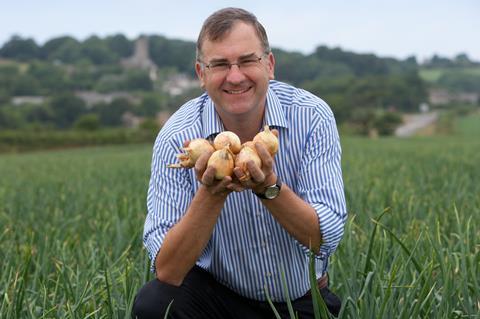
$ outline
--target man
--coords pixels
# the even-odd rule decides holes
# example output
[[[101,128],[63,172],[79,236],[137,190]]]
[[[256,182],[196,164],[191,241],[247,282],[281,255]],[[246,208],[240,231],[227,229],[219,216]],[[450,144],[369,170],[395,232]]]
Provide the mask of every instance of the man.
[[[155,142],[148,196],[148,211],[144,232],[144,242],[151,258],[156,277],[140,290],[135,300],[132,315],[139,318],[162,318],[168,306],[171,318],[271,318],[273,312],[267,301],[267,293],[282,317],[289,317],[282,280],[287,282],[289,296],[300,318],[314,318],[308,271],[309,251],[315,252],[316,269],[323,296],[331,312],[338,313],[341,301],[326,288],[327,261],[342,237],[346,214],[340,163],[340,145],[333,114],[326,103],[310,93],[273,80],[275,60],[268,43],[266,32],[254,15],[242,9],[226,8],[213,13],[204,23],[197,42],[196,72],[206,93],[182,106],[163,127]],[[218,133],[227,130],[236,133],[243,143],[251,140],[265,125],[269,125],[279,137],[279,151],[273,158],[260,142],[255,147],[262,161],[261,169],[249,162],[250,181],[242,182],[243,170],[234,170],[234,176],[218,181],[214,179],[215,169],[206,167],[209,154],[201,156],[193,169],[170,169],[166,165],[175,161],[180,148],[190,140],[201,137],[212,140]]]

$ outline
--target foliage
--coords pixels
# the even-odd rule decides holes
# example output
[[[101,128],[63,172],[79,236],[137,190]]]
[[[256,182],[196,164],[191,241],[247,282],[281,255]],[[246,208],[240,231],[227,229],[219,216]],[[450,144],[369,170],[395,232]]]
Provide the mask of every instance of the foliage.
[[[157,94],[149,94],[144,96],[142,102],[138,108],[138,111],[139,115],[150,117],[154,117],[157,113],[167,108],[167,101],[168,103],[166,96]]]
[[[416,73],[408,73],[407,74],[386,76],[382,75],[361,77],[345,77],[333,79],[330,81],[318,80],[305,83],[305,88],[315,94],[324,98],[331,106],[336,116],[338,122],[342,123],[347,120],[353,120],[358,109],[364,109],[366,113],[370,109],[374,108],[385,109],[393,109],[411,112],[418,110],[418,105],[426,100],[426,88]]]
[[[194,77],[195,43],[168,38],[157,35],[144,36],[148,39],[150,59],[160,68],[155,77],[146,70],[124,68],[121,63],[122,59],[130,57],[134,50],[134,42],[120,33],[102,38],[93,35],[82,41],[69,36],[63,36],[51,39],[39,46],[33,39],[14,36],[0,48],[0,57],[9,59],[0,63],[0,106],[8,105],[13,96],[45,96],[54,100],[61,95],[71,95],[79,91],[94,91],[102,93],[129,92],[138,96],[146,96],[140,106],[122,106],[109,115],[110,103],[92,111],[99,116],[101,125],[121,125],[119,110],[127,109],[136,116],[153,116],[156,110],[174,112],[187,100],[203,91],[197,88],[178,95],[168,96],[163,87],[171,76],[180,72]],[[440,87],[455,91],[480,92],[480,77],[478,63],[472,61],[463,53],[451,60],[436,56],[420,67],[413,56],[402,60],[378,57],[372,54],[359,54],[336,48],[320,46],[310,54],[273,49],[276,61],[276,79],[305,88],[324,99],[332,108],[339,124],[354,120],[358,109],[388,109],[394,109],[401,112],[416,112],[420,104],[428,101],[427,90],[432,86]],[[58,115],[56,106],[48,105],[50,119],[38,120],[34,125],[69,127],[85,112],[74,111],[75,119],[60,119],[69,116],[66,111]],[[28,111],[9,111],[8,117],[12,119],[11,125],[0,121],[0,127],[28,127],[30,115]],[[158,99],[151,98],[152,94],[159,95]]]
[[[77,120],[77,118],[86,113],[86,106],[83,100],[71,94],[61,94],[52,98],[50,104],[54,117],[53,121],[57,127],[62,129],[71,127],[73,123]]]
[[[117,34],[115,35],[106,37],[105,40],[108,47],[111,51],[116,53],[119,57],[124,58],[128,57],[133,54],[133,46],[134,48],[133,42],[129,40],[122,34]]]
[[[153,84],[149,77],[148,73],[144,71],[140,70],[132,70],[134,71],[130,71],[127,73],[126,82],[126,87],[130,89],[130,90],[151,91],[153,88]]]
[[[193,77],[194,73],[195,53],[195,44],[192,42],[170,39],[168,39],[162,36],[148,36],[149,46],[149,51],[151,58],[159,68],[168,67],[175,67],[179,72],[191,74]]]
[[[382,112],[375,118],[373,126],[377,131],[379,135],[385,136],[394,134],[396,129],[402,122],[402,117],[399,113],[391,111]]]
[[[75,122],[73,126],[75,129],[80,130],[91,131],[95,131],[99,129],[100,127],[100,122],[99,117],[97,114],[91,113],[90,114],[86,114],[79,117]]]
[[[463,72],[459,70],[460,71],[452,71],[444,74],[440,76],[436,83],[441,87],[446,88],[450,90],[455,91],[475,92],[480,94],[480,74],[472,74],[467,72]]]
[[[40,57],[47,60],[52,61],[60,61],[64,63],[72,63],[80,59],[81,59],[81,44],[75,39],[69,36],[61,36],[63,37],[54,38],[46,42],[41,48],[40,53]]]
[[[479,62],[472,61],[468,56],[468,55],[464,53],[459,53],[454,59],[450,59],[440,56],[436,54],[423,65],[427,68],[460,68],[476,66],[480,66]]]
[[[122,123],[122,116],[125,112],[132,111],[134,107],[129,101],[123,98],[118,98],[113,101],[109,104],[100,104],[95,107],[95,112],[99,114],[100,120],[101,123],[106,126],[120,126]]]
[[[0,131],[0,153],[5,152],[30,151],[34,150],[51,149],[74,147],[80,147],[101,145],[153,143],[158,131],[151,130],[143,128],[141,129],[121,129],[117,128],[105,129],[86,129],[84,126],[83,129],[62,131],[56,130],[37,129],[25,130],[4,130]]]
[[[7,58],[13,58],[22,61],[38,58],[40,51],[39,47],[34,40],[30,38],[26,39],[21,38],[20,36],[15,35],[7,42],[6,42],[0,50],[0,56]]]

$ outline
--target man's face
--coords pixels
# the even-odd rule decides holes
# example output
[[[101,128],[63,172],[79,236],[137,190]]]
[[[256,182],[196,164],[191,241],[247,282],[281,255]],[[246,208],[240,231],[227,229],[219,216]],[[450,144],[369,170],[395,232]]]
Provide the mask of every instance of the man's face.
[[[265,55],[260,41],[253,26],[240,22],[236,22],[231,30],[220,40],[213,42],[207,39],[203,42],[202,55],[203,63],[212,65],[220,63],[236,63],[244,61],[253,61],[261,57],[261,60],[246,67],[240,68],[235,64],[229,69],[220,72],[214,68],[203,68],[200,63],[196,62],[196,71],[202,85],[206,90],[216,106],[217,112],[222,116],[262,114],[264,109],[269,80],[274,78],[274,56],[270,53]]]

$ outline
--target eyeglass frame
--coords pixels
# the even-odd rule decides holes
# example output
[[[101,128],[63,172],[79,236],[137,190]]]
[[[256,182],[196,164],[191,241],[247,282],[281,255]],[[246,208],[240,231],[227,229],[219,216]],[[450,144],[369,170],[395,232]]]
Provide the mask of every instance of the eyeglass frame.
[[[207,64],[203,61],[197,58],[197,62],[205,69],[205,68],[209,70],[213,73],[218,72],[220,73],[230,71],[233,65],[235,65],[240,69],[238,70],[242,70],[242,68],[241,64],[247,62],[252,62],[259,63],[261,60],[269,55],[270,51],[268,52],[264,52],[260,57],[255,54],[252,54],[251,61],[249,59],[250,54],[244,57],[242,57],[238,58],[241,59],[243,58],[247,60],[245,61],[230,62],[226,59],[224,63],[222,59],[218,62],[211,62]],[[212,69],[212,64],[216,63],[221,64],[222,64],[218,66],[223,66],[223,64],[226,66],[228,65],[228,68],[223,70],[224,69],[215,71],[215,69]]]

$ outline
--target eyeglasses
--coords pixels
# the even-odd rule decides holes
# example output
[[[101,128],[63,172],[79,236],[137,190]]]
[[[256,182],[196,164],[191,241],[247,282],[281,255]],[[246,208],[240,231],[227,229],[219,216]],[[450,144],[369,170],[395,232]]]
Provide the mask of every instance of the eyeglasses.
[[[252,69],[258,66],[261,60],[267,56],[267,53],[265,53],[259,57],[255,55],[248,56],[243,58],[240,58],[237,62],[233,63],[226,61],[220,60],[222,61],[216,61],[206,64],[201,61],[199,61],[202,65],[213,73],[220,74],[227,73],[233,65],[235,65],[244,72]]]

